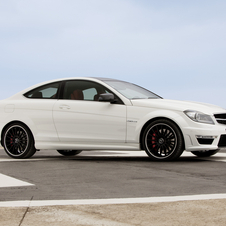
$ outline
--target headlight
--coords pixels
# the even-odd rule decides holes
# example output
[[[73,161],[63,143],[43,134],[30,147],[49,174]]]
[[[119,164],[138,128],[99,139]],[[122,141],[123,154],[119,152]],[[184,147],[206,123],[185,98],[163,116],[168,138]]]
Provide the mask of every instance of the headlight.
[[[191,119],[196,122],[211,124],[214,124],[214,122],[211,117],[210,115],[205,114],[201,112],[189,110],[184,111],[184,113]]]

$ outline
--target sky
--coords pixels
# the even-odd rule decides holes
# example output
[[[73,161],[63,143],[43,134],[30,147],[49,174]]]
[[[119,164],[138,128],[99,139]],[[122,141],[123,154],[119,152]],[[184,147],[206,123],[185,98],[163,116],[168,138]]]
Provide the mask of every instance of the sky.
[[[225,93],[226,87],[226,12],[226,0],[192,0],[188,1],[176,0],[73,0],[0,0],[0,99],[6,98],[32,85],[49,80],[68,77],[106,77],[119,79],[135,83],[148,89],[167,99],[186,100],[210,103],[226,108],[226,97]]]

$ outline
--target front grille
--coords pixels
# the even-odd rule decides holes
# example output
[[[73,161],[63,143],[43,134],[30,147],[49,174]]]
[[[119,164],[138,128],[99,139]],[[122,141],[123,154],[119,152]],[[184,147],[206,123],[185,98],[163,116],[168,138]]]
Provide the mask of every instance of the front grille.
[[[221,124],[225,124],[226,126],[226,114],[225,113],[223,114],[214,114],[215,119],[216,117],[217,122]]]
[[[226,147],[226,135],[221,135],[218,145],[218,147]]]

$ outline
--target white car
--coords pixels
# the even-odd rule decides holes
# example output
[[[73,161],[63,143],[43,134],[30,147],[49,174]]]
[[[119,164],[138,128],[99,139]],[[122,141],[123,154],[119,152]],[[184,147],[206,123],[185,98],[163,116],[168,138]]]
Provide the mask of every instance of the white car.
[[[182,101],[167,100],[139,86],[119,80],[103,78],[85,78],[68,78],[46,82],[27,89],[5,100],[0,101],[0,121],[1,143],[8,155],[14,158],[30,158],[37,150],[51,149],[67,156],[79,154],[83,150],[145,150],[148,156],[154,160],[176,160],[184,150],[189,151],[198,156],[210,156],[216,153],[221,148],[226,147],[226,110],[216,106]]]

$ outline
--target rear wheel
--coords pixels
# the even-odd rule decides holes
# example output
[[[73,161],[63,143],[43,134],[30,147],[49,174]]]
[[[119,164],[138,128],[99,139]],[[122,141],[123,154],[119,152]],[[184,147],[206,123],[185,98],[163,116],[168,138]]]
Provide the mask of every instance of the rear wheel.
[[[208,157],[216,154],[219,150],[219,149],[215,150],[211,150],[197,151],[192,151],[191,153],[199,157]]]
[[[60,153],[61,155],[68,156],[72,156],[77,155],[83,151],[81,150],[57,150],[59,154]]]
[[[34,140],[32,135],[30,131],[26,126],[21,123],[13,123],[6,128],[3,135],[3,145],[6,152],[10,157],[19,159],[28,158],[34,155],[36,151],[35,147],[34,146]]]
[[[184,146],[182,133],[179,129],[174,123],[169,120],[165,119],[160,119],[148,124],[150,125],[146,128],[142,138],[143,146],[146,152],[151,159],[156,160],[165,161],[170,160],[174,160],[180,157],[180,156],[184,150]]]

